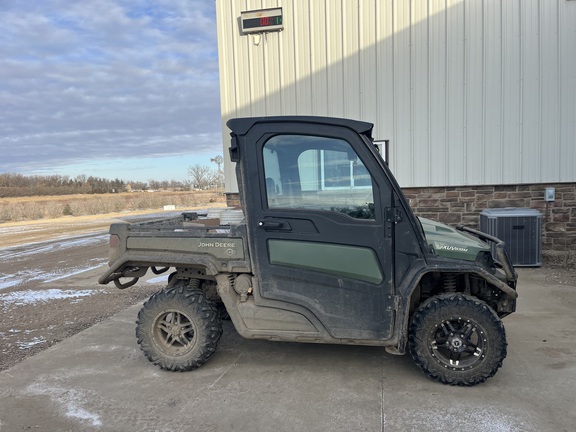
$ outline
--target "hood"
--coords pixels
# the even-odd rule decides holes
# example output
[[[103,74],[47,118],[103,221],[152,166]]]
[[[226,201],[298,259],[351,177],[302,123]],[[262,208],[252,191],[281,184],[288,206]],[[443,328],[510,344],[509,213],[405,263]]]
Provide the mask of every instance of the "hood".
[[[475,261],[480,251],[490,251],[490,246],[482,240],[467,233],[459,231],[452,227],[432,220],[420,217],[419,219],[423,228],[427,242],[434,254],[445,257],[470,261]]]

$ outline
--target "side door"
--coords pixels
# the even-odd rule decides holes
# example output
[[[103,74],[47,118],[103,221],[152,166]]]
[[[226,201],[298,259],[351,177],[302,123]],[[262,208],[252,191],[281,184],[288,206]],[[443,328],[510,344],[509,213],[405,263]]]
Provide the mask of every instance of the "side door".
[[[394,320],[394,291],[393,280],[394,258],[391,227],[385,223],[386,208],[392,207],[392,188],[375,159],[368,140],[349,128],[330,125],[284,123],[255,125],[244,139],[255,151],[244,152],[245,176],[244,183],[253,263],[259,278],[260,293],[262,297],[304,307],[314,315],[334,338],[369,340],[385,340],[392,337]]]

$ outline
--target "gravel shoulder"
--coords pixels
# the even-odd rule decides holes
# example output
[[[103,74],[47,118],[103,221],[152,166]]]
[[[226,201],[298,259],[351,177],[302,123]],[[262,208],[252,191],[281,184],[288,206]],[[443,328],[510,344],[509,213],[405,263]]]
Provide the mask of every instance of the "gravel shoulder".
[[[44,219],[32,221],[25,221],[0,223],[0,248],[2,248],[50,240],[63,239],[78,235],[99,232],[107,232],[109,225],[112,223],[121,221],[128,217],[143,217],[153,215],[158,217],[162,217],[162,213],[157,210],[146,210],[148,211],[125,212],[112,213],[100,215],[86,216],[73,216],[50,219]],[[214,207],[224,206],[215,203]],[[193,208],[187,210],[196,210]]]
[[[119,290],[112,284],[104,286],[98,284],[97,279],[104,272],[108,256],[108,228],[111,223],[121,221],[128,217],[164,217],[164,213],[144,212],[119,213],[95,216],[67,217],[49,220],[0,224],[0,370],[5,370],[27,358],[85,329],[114,315],[130,306],[143,301],[165,286],[166,275],[159,277],[151,274],[152,280],[144,280],[128,290]]]

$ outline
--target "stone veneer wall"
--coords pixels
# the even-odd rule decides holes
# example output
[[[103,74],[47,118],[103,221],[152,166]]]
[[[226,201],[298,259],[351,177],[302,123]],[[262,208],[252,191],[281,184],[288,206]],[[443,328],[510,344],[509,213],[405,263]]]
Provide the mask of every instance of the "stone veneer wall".
[[[226,193],[226,202],[228,207],[232,207],[236,209],[240,209],[241,207],[240,198],[238,193]]]
[[[559,184],[501,185],[487,186],[439,187],[417,188],[405,188],[403,191],[415,214],[442,222],[449,225],[463,224],[478,228],[481,211],[485,209],[506,208],[530,208],[539,210],[542,214],[542,250],[545,263],[555,265],[576,265],[576,184]],[[546,203],[544,197],[546,187],[555,187],[555,201]]]
[[[478,228],[480,212],[485,209],[504,208],[530,208],[539,210],[542,214],[542,250],[545,263],[555,265],[576,266],[576,183],[561,183],[557,184],[508,185],[405,188],[402,190],[416,215],[429,218],[450,225],[462,224]],[[556,191],[555,202],[545,203],[544,196],[546,187],[554,187]],[[227,202],[229,206],[240,207],[239,194],[227,194]]]

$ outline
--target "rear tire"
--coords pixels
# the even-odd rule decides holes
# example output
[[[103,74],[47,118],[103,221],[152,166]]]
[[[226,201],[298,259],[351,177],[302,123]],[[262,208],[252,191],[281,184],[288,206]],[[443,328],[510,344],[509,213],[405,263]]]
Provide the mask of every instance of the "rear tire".
[[[450,293],[433,297],[425,301],[414,314],[410,325],[408,345],[410,352],[416,363],[431,379],[448,385],[469,386],[478,384],[493,376],[501,366],[507,354],[507,345],[504,327],[500,319],[492,309],[483,301],[468,295],[457,293]]]
[[[188,371],[196,369],[206,362],[214,353],[222,333],[222,326],[217,307],[212,301],[207,300],[201,289],[188,287],[183,281],[153,295],[143,306],[138,315],[136,330],[137,341],[145,356],[154,364],[165,370],[174,371]]]

